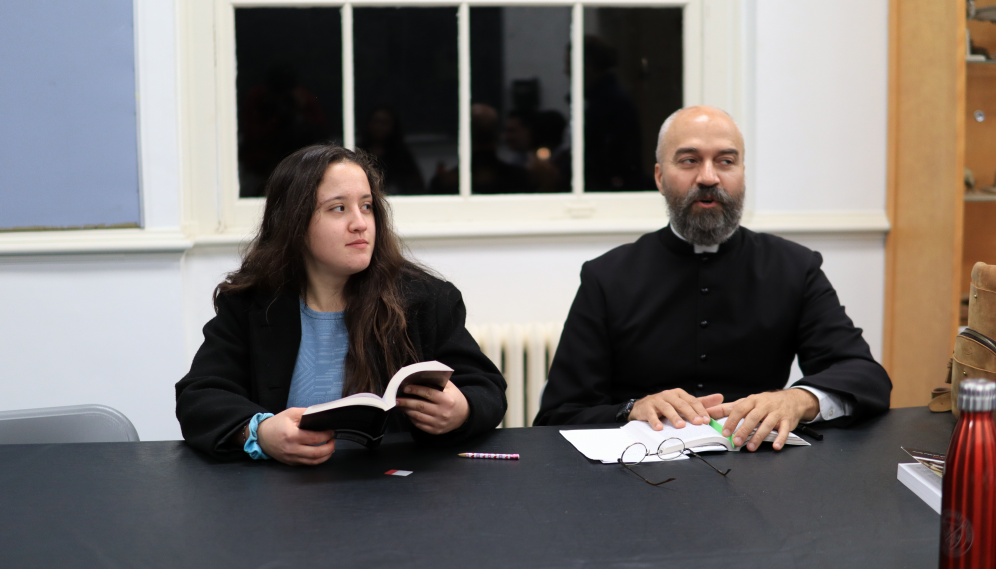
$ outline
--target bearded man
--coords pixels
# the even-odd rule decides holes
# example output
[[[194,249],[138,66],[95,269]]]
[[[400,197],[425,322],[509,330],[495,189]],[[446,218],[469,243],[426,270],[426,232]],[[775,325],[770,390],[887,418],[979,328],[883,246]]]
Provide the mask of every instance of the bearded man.
[[[777,451],[798,423],[867,416],[888,410],[892,385],[886,371],[874,360],[860,330],[848,318],[822,268],[822,256],[794,242],[739,227],[744,198],[744,142],[738,127],[725,111],[703,106],[680,110],[665,121],[659,134],[655,179],[670,212],[670,225],[582,265],[580,288],[569,313],[534,425],[647,421],[659,431],[664,417],[678,428],[726,416],[731,429],[744,419],[738,431],[722,433],[753,452],[773,429],[779,433],[773,445]],[[795,356],[805,377],[784,390]]]

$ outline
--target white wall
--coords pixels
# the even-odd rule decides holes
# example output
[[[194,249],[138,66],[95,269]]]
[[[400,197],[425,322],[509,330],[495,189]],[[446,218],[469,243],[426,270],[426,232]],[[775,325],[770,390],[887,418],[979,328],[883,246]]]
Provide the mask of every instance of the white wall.
[[[829,2],[786,0],[765,0],[756,2],[755,150],[755,208],[759,210],[814,210],[885,209],[887,118],[888,37],[888,2],[884,0],[836,0]]]
[[[201,326],[212,316],[211,291],[225,273],[238,267],[236,247],[196,247],[185,254],[0,257],[0,410],[98,402],[116,407],[133,420],[143,440],[180,438],[173,412],[173,385],[185,372],[201,338]],[[746,37],[748,100],[756,131],[748,156],[755,181],[749,189],[756,210],[808,212],[885,209],[885,167],[887,0],[840,0],[820,3],[785,0],[743,1],[746,25],[757,25]],[[472,324],[564,320],[576,289],[581,262],[636,238],[636,234],[598,236],[424,240],[410,242],[414,255],[455,283],[463,291]],[[179,224],[179,164],[177,142],[175,50],[173,0],[139,0],[139,18],[147,18],[148,42],[139,42],[139,86],[156,91],[155,105],[142,98],[142,138],[145,219],[156,228]],[[863,329],[876,357],[881,351],[884,278],[884,235],[866,231],[859,233],[794,233],[784,235],[824,253],[824,268],[852,319]]]
[[[94,403],[113,406],[131,419],[142,439],[177,439],[179,432],[173,412],[174,384],[185,371],[183,344],[181,261],[178,255],[103,255],[91,256],[0,259],[0,410]]]

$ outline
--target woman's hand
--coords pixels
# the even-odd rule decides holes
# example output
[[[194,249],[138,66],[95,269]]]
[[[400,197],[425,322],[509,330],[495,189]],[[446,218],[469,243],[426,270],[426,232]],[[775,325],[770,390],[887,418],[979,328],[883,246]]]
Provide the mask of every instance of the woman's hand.
[[[289,465],[316,465],[325,462],[335,450],[334,431],[322,431],[324,432],[301,430],[298,426],[305,408],[288,408],[288,409],[259,423],[257,430],[258,444],[267,455],[274,459]]]
[[[429,387],[414,385],[404,387],[404,393],[420,397],[425,400],[403,397],[397,397],[397,405],[402,408],[404,412],[416,427],[425,432],[436,435],[449,432],[461,426],[467,419],[469,415],[469,405],[463,393],[452,382],[448,382],[442,391]]]

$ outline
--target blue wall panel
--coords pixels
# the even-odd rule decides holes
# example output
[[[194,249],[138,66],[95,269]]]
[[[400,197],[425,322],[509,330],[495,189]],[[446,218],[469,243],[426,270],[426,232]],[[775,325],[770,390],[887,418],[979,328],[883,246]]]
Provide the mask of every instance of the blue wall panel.
[[[27,227],[73,227],[139,224],[141,220],[137,148],[136,93],[132,0],[3,0],[0,4],[0,229]]]

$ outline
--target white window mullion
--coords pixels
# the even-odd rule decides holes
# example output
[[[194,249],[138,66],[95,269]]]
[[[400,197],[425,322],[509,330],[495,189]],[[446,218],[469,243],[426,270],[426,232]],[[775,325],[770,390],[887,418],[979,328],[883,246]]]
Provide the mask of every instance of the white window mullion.
[[[460,196],[465,198],[471,195],[471,144],[470,121],[471,92],[470,83],[470,46],[469,5],[465,1],[459,5],[457,16],[458,20],[458,51],[459,113],[458,139],[459,189]]]
[[[583,4],[579,2],[574,4],[572,12],[571,37],[571,121],[572,191],[576,196],[584,193],[584,94],[583,71],[584,67],[583,50],[584,39]]]
[[[683,80],[683,107],[703,104],[703,83],[704,51],[703,47],[704,25],[703,8],[701,2],[689,2],[683,9],[683,49],[684,53]]]
[[[356,145],[355,118],[355,105],[353,41],[353,17],[352,6],[351,2],[346,2],[341,9],[342,66],[343,136],[343,144],[346,148],[355,149]]]

